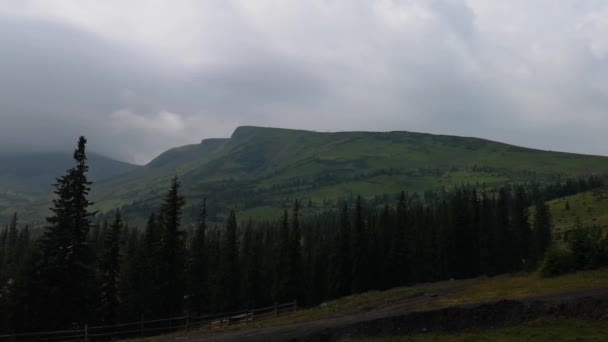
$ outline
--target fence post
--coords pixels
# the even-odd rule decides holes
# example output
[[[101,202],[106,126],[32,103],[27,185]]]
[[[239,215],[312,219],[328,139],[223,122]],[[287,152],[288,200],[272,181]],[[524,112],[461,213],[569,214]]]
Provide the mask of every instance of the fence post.
[[[140,337],[143,337],[143,328],[144,316],[142,312],[141,316],[140,327]]]
[[[88,336],[88,324],[85,323],[84,328],[84,341],[87,342],[89,341]]]

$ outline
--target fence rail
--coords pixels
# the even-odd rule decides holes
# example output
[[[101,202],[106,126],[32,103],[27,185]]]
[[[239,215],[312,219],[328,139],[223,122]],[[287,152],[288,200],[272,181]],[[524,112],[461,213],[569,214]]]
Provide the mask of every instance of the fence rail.
[[[262,308],[199,316],[183,316],[152,320],[141,320],[136,322],[102,326],[90,326],[85,325],[84,329],[26,333],[7,335],[0,335],[0,342],[15,342],[19,341],[40,342],[98,342],[111,340],[151,336],[177,331],[213,327],[221,327],[237,323],[248,322],[276,316],[297,310],[297,303],[293,302]]]

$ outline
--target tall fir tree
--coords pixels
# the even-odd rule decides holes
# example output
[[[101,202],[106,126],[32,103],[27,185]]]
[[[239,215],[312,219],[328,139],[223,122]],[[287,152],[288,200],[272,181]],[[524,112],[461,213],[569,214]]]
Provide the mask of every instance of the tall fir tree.
[[[121,260],[120,255],[120,237],[123,230],[123,222],[121,216],[120,211],[116,211],[115,220],[104,233],[104,247],[101,258],[99,262],[99,280],[101,293],[100,304],[100,316],[103,324],[109,325],[117,323],[119,311],[119,280]]]
[[[534,227],[533,233],[534,237],[534,252],[536,263],[539,263],[542,259],[550,244],[552,239],[552,224],[549,209],[542,196],[538,196],[535,204]]]
[[[162,265],[160,279],[160,299],[162,307],[162,313],[167,316],[174,316],[182,314],[183,306],[183,300],[185,289],[184,279],[185,259],[185,234],[181,227],[182,208],[186,202],[180,193],[181,183],[176,175],[172,180],[169,190],[165,197],[161,206],[161,220],[159,221],[161,226],[161,244],[160,249]]]
[[[6,260],[5,258],[7,264],[14,264],[16,261],[16,247],[18,240],[19,233],[18,228],[18,216],[16,212],[15,212],[12,217],[11,221],[9,225],[7,238],[6,245]]]
[[[221,249],[221,271],[222,273],[220,285],[220,302],[223,310],[233,310],[238,308],[239,304],[239,286],[239,256],[237,234],[237,225],[236,216],[233,210],[231,210],[226,222]]]
[[[208,303],[209,291],[208,276],[207,253],[206,249],[207,221],[208,217],[207,210],[207,199],[203,198],[202,206],[200,212],[196,228],[190,246],[190,258],[188,267],[189,275],[188,280],[189,290],[188,303],[189,311],[198,315],[209,311]]]
[[[291,230],[289,236],[289,266],[288,296],[287,300],[292,300],[297,299],[302,300],[302,297],[298,298],[301,292],[302,278],[302,236],[300,224],[300,208],[299,201],[295,199],[292,215],[292,219]]]
[[[353,263],[352,284],[351,289],[353,293],[359,293],[365,291],[367,288],[367,278],[369,271],[367,265],[369,258],[367,251],[368,244],[362,200],[361,196],[357,196],[355,207],[353,224],[354,222],[353,237]]]
[[[345,201],[341,207],[337,238],[335,242],[335,260],[336,270],[334,273],[332,282],[334,288],[333,295],[337,297],[346,295],[350,293],[352,280],[352,253],[351,228],[348,205]]]
[[[276,253],[274,279],[274,298],[275,302],[282,302],[287,301],[291,294],[289,290],[290,284],[290,248],[289,215],[287,210],[285,209],[281,218],[275,252]]]
[[[46,328],[67,328],[75,326],[83,326],[85,322],[90,316],[90,308],[86,307],[89,302],[92,273],[92,262],[88,249],[87,235],[91,225],[91,220],[95,213],[88,210],[92,203],[88,199],[91,183],[87,178],[88,167],[86,153],[86,140],[81,136],[73,156],[76,162],[76,166],[68,170],[66,175],[57,179],[55,194],[57,198],[53,200],[52,215],[47,218],[48,225],[40,241],[40,247],[42,254],[41,264],[38,269],[38,308],[41,318],[39,325]]]

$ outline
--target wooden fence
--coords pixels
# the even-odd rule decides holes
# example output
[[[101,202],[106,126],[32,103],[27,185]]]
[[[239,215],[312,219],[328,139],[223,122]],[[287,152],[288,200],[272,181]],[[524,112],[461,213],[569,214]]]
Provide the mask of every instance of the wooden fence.
[[[8,335],[0,335],[0,342],[15,342],[19,341],[38,342],[92,342],[141,337],[152,336],[177,331],[215,327],[221,327],[233,324],[269,318],[297,310],[297,302],[292,302],[264,308],[201,316],[183,316],[152,320],[141,320],[137,322],[103,326],[89,326],[85,325],[85,329],[27,333]]]

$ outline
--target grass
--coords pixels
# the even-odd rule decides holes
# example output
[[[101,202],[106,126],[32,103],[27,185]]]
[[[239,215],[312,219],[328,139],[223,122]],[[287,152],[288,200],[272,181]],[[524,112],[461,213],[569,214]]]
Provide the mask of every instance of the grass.
[[[378,338],[352,339],[347,339],[342,342],[410,342],[425,341],[448,342],[485,341],[509,342],[530,341],[551,341],[555,342],[564,341],[604,341],[608,340],[608,326],[603,322],[594,322],[578,320],[539,320],[512,327],[474,331],[457,334],[433,333],[410,336]]]
[[[588,290],[602,288],[608,288],[608,269],[602,269],[590,271],[582,271],[551,278],[545,278],[541,277],[537,274],[507,275],[498,276],[471,282],[460,290],[448,296],[438,299],[434,306],[442,307],[489,302],[504,299],[522,299],[537,296],[547,296],[561,293]]]
[[[518,300],[533,297],[596,289],[608,289],[608,268],[598,270],[584,271],[551,278],[543,278],[536,274],[503,275],[495,277],[460,280],[452,280],[391,289],[384,291],[374,291],[342,298],[328,302],[316,307],[277,317],[251,323],[239,324],[226,327],[171,334],[171,337],[191,336],[205,333],[230,330],[240,330],[253,328],[285,325],[314,320],[319,320],[342,316],[351,313],[372,311],[394,303],[400,302],[406,299],[427,294],[436,294],[437,296],[407,308],[404,312],[409,311],[428,310],[461,305],[486,303],[504,299]],[[132,341],[161,341],[165,336],[134,340]],[[436,335],[422,335],[426,337]],[[386,341],[381,339],[377,341]]]
[[[587,226],[596,225],[608,230],[608,188],[602,188],[554,200],[548,203],[552,215],[555,232],[561,234],[580,225]]]

